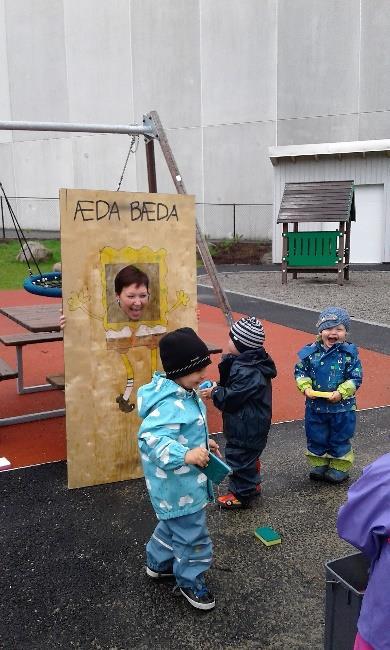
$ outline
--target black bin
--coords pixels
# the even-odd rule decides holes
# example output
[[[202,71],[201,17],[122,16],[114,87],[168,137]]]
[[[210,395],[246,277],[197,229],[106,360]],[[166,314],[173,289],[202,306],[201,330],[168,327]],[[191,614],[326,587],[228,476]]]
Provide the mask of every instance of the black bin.
[[[357,624],[363,596],[367,585],[370,562],[361,552],[326,562],[326,600],[325,623],[325,650],[352,650],[357,630]]]

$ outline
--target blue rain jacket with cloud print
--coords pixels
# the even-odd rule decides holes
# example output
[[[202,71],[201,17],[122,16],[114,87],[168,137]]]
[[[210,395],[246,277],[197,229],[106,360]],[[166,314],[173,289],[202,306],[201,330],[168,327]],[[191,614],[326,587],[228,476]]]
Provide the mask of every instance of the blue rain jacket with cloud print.
[[[333,403],[323,398],[312,399],[306,398],[306,407],[318,412],[325,412],[329,413],[356,410],[356,404],[355,394],[362,382],[362,368],[357,348],[353,343],[344,342],[333,345],[329,349],[325,348],[319,340],[302,348],[298,353],[300,360],[295,366],[294,374],[299,391],[304,392],[306,388],[312,388],[321,391],[339,391],[342,397],[341,401]]]
[[[212,485],[206,476],[193,465],[189,465],[184,462],[185,454],[191,449],[197,447],[208,448],[208,436],[205,405],[194,391],[187,391],[162,373],[155,372],[150,383],[140,387],[137,394],[139,416],[144,419],[138,433],[138,440],[147,488],[158,519],[168,519],[197,512],[213,499]]]

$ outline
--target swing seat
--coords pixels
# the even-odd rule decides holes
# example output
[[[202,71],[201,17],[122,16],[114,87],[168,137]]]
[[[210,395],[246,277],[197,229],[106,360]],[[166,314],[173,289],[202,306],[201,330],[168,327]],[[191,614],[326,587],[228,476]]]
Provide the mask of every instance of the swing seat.
[[[31,293],[48,297],[62,297],[62,274],[58,272],[52,272],[40,275],[32,275],[25,279],[23,286],[25,290]]]

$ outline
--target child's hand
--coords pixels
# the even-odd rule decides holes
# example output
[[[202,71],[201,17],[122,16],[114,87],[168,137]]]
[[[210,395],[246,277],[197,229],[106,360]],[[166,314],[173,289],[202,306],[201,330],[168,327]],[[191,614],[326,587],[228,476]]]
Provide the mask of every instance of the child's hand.
[[[206,399],[210,399],[211,395],[211,393],[216,386],[217,386],[216,382],[213,382],[213,384],[211,387],[203,389],[200,389],[199,394],[200,392],[201,397]]]
[[[60,328],[62,331],[65,327],[66,323],[66,318],[63,313],[64,312],[60,312],[60,317],[59,322]]]
[[[209,448],[214,454],[220,458],[222,458],[222,455],[219,450],[219,446],[214,439],[210,438],[209,439]]]
[[[332,396],[328,398],[329,401],[335,403],[341,401],[342,397],[340,392],[336,390],[332,392]]]
[[[198,466],[203,467],[207,466],[209,458],[209,453],[207,449],[201,447],[197,447],[190,450],[185,454],[184,460],[186,464],[193,464]]]

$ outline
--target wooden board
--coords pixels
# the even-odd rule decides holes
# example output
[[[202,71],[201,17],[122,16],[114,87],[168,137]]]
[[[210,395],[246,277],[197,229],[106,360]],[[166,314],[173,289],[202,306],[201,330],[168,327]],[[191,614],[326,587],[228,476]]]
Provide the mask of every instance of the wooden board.
[[[63,189],[60,193],[61,217],[61,234],[64,312],[67,318],[64,340],[65,353],[68,483],[71,488],[142,477],[137,441],[139,421],[136,407],[130,412],[121,411],[116,400],[125,390],[127,380],[133,373],[134,385],[128,403],[135,404],[137,387],[149,381],[154,368],[162,369],[158,358],[158,342],[164,332],[183,326],[197,328],[196,307],[197,303],[195,205],[193,196]],[[120,269],[131,264],[147,274],[150,282],[150,298],[140,320],[132,322],[118,306],[114,288],[114,278]]]

